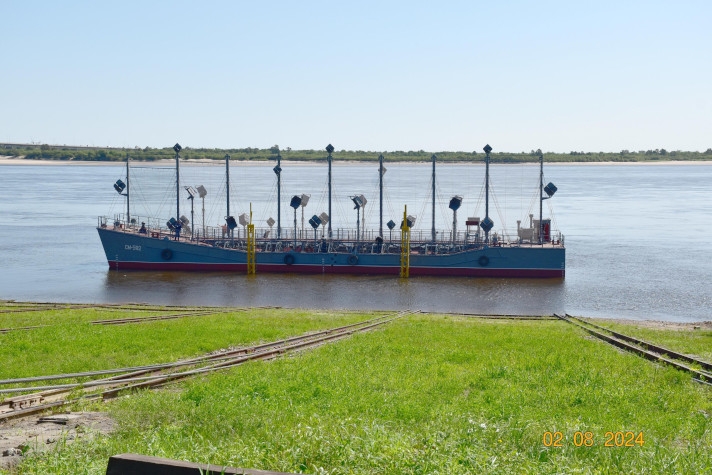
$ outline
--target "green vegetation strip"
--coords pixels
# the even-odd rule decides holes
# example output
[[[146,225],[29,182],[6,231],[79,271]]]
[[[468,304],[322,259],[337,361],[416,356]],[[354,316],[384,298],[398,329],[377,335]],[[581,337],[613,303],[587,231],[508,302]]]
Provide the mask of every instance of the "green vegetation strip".
[[[166,391],[134,393],[111,403],[87,408],[109,410],[120,426],[113,434],[70,445],[60,444],[56,451],[27,455],[16,473],[104,473],[109,455],[129,452],[222,465],[294,472],[348,474],[493,473],[709,473],[712,469],[712,388],[691,382],[688,375],[617,350],[560,321],[510,321],[429,315],[405,317],[379,330],[271,362],[254,362],[226,372],[176,384]],[[132,345],[139,332],[149,333],[154,347],[173,346],[166,327],[181,328],[191,334],[180,339],[183,344],[204,338],[206,347],[217,344],[199,329],[207,319],[187,319],[125,327],[74,326],[84,338],[98,331],[94,360],[116,367],[111,338]],[[369,316],[332,313],[317,317],[306,311],[265,310],[263,315],[241,315],[245,340],[270,340],[269,331],[298,333],[297,327],[364,319]],[[5,351],[10,346],[17,348],[19,335],[0,335],[0,356],[12,367],[22,365],[24,355],[45,344],[45,359],[83,360],[86,348],[67,341],[67,333],[53,333],[29,342],[23,353]],[[150,346],[136,345],[131,352],[133,359],[159,361]],[[226,326],[231,319],[228,313],[214,317]]]
[[[149,161],[172,159],[176,156],[172,146],[163,148],[112,148],[53,145],[6,145],[0,144],[0,155],[25,158],[34,160],[81,161],[125,161],[127,154],[132,160]],[[712,160],[712,147],[703,152],[660,149],[643,150],[622,150],[618,152],[596,152],[572,151],[565,153],[544,152],[547,162],[627,162],[681,160],[689,161]],[[273,159],[279,154],[285,161],[310,161],[325,160],[327,153],[323,150],[293,150],[288,147],[281,148],[277,145],[266,149],[250,148],[217,149],[184,147],[181,152],[181,158],[185,160],[223,160],[227,154],[234,160],[261,161]],[[472,151],[398,151],[384,152],[385,159],[394,162],[429,162],[434,152],[440,161],[457,162],[482,160],[485,154],[479,149]],[[542,150],[535,150],[516,152],[507,152],[496,150],[491,156],[493,163],[512,163],[538,162]],[[380,151],[337,150],[332,154],[336,161],[377,161]]]

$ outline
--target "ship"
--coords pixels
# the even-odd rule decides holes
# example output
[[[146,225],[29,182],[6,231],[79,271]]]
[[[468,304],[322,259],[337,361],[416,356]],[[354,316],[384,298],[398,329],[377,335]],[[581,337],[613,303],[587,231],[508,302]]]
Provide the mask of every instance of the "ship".
[[[288,203],[294,211],[294,230],[281,226],[281,156],[276,154],[278,224],[275,232],[273,218],[268,219],[269,228],[257,229],[252,221],[252,213],[235,218],[230,212],[229,184],[230,156],[226,156],[227,211],[224,224],[215,227],[195,226],[180,210],[180,144],[175,144],[176,215],[165,221],[154,218],[150,220],[130,215],[129,160],[127,156],[125,181],[119,179],[114,185],[115,191],[126,197],[126,212],[112,217],[98,216],[97,229],[110,270],[231,272],[245,274],[265,273],[389,275],[405,278],[412,276],[440,276],[486,278],[540,278],[563,279],[565,275],[565,254],[564,235],[552,228],[552,220],[544,218],[542,204],[558,190],[552,182],[544,184],[543,154],[539,155],[539,218],[530,213],[528,227],[518,221],[516,236],[493,232],[494,222],[489,213],[491,146],[485,145],[485,202],[484,217],[466,217],[464,231],[457,232],[457,213],[463,198],[455,195],[448,204],[454,216],[452,232],[438,232],[435,228],[435,192],[436,155],[432,156],[433,192],[431,233],[411,239],[416,217],[408,214],[406,206],[399,224],[391,220],[386,224],[391,238],[384,239],[383,222],[383,178],[385,171],[383,154],[379,155],[379,228],[375,239],[366,239],[357,217],[357,230],[332,228],[332,166],[334,147],[330,144],[326,147],[328,170],[328,211],[308,219],[314,233],[299,233],[296,224],[296,211],[305,205],[309,195],[294,195]],[[185,186],[193,210],[194,199],[205,196],[205,189]],[[350,197],[357,213],[367,203],[363,194]],[[238,220],[246,232],[240,233]],[[394,227],[398,238],[392,238]]]

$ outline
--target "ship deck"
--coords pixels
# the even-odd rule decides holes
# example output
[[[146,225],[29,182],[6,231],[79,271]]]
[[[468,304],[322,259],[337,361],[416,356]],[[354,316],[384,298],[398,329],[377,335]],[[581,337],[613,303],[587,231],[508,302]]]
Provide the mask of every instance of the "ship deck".
[[[298,230],[295,238],[294,230],[283,230],[283,237],[268,237],[275,230],[269,229],[258,229],[255,234],[255,251],[260,253],[277,252],[320,253],[401,254],[401,235],[400,230],[385,233],[383,240],[379,242],[374,231],[365,231],[358,237],[354,229],[333,229],[331,239],[318,233]],[[448,239],[432,240],[431,232],[411,231],[410,250],[411,254],[444,255],[486,248],[564,248],[564,237],[559,233],[555,233],[540,243],[521,239],[509,239],[495,232],[486,240],[482,233],[457,233],[454,240],[450,231],[437,232],[435,236],[448,236]],[[232,231],[217,227],[207,227],[191,234],[189,228],[177,233],[165,227],[148,225],[143,233],[139,225],[118,220],[109,221],[106,217],[99,217],[99,227],[110,230],[161,240],[167,240],[195,245],[247,251],[246,233],[238,228]]]

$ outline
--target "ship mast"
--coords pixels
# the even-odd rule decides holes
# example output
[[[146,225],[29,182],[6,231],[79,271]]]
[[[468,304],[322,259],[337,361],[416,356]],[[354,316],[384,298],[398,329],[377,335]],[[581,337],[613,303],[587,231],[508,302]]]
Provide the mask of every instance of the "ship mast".
[[[379,156],[379,235],[382,239],[383,235],[383,176],[386,170],[383,166],[384,157],[382,153]]]
[[[489,170],[490,156],[488,151],[486,154],[486,190],[485,188],[486,194],[486,206],[485,219],[489,219]],[[488,235],[488,230],[487,233]]]
[[[277,166],[273,169],[277,175],[277,205],[278,209],[277,230],[277,238],[280,239],[281,237],[281,170],[281,155],[278,151],[277,158]]]
[[[543,184],[543,153],[540,153],[540,203],[539,236],[539,244],[543,243],[542,235],[544,231],[543,214],[543,200],[549,199],[553,197],[557,190],[557,187],[550,181],[545,187]],[[542,195],[546,193],[547,196]]]
[[[230,216],[230,174],[229,165],[230,155],[226,153],[225,157],[226,175],[226,196],[227,212],[226,216]]]
[[[333,144],[328,144],[326,148],[328,155],[327,159],[328,165],[328,212],[329,216],[328,225],[328,235],[330,242],[332,239],[332,179],[332,153],[334,150]]]
[[[489,242],[489,232],[492,228],[494,226],[494,222],[489,218],[489,172],[490,154],[492,147],[488,144],[482,149],[486,152],[485,162],[486,166],[485,187],[485,205],[486,207],[485,212],[485,216],[484,220],[480,223],[480,227],[484,230],[485,234],[485,244],[487,245]]]
[[[538,242],[540,244],[542,244],[543,217],[543,199],[544,201],[543,192],[543,153],[540,153],[539,157],[540,161],[540,184],[539,188],[540,194],[540,210],[539,217]]]
[[[180,183],[179,152],[183,149],[177,142],[173,148],[175,152],[176,168],[176,221],[180,222]]]
[[[126,210],[127,217],[126,222],[127,226],[131,224],[130,217],[130,206],[129,183],[129,155],[127,152],[126,159],[126,202],[127,212]]]
[[[432,227],[431,231],[432,237],[432,241],[434,242],[436,241],[435,218],[435,173],[436,161],[437,157],[434,153],[431,158],[432,162]]]

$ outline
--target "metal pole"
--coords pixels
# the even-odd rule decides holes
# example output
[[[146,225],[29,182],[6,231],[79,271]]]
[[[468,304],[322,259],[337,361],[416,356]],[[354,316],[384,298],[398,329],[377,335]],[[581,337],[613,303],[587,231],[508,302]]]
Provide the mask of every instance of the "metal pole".
[[[277,175],[277,200],[278,213],[277,227],[278,225],[277,234],[277,238],[279,239],[281,238],[281,156],[278,152],[277,159],[277,167],[280,171]]]
[[[229,165],[230,155],[226,153],[225,157],[226,169],[226,195],[227,213],[226,218],[231,216],[230,211],[230,182]],[[231,239],[234,237],[234,230],[229,228],[229,235]]]
[[[357,207],[357,218],[356,222],[357,226],[356,241],[358,242],[360,239],[359,225],[360,223],[360,207]]]
[[[485,186],[486,196],[486,206],[485,219],[489,221],[489,171],[490,155],[490,151],[486,149],[486,155],[485,159],[486,167],[486,178],[485,176],[486,182]],[[489,230],[485,230],[485,242],[488,243],[489,241]]]
[[[328,212],[329,216],[328,227],[328,236],[329,240],[332,240],[332,222],[333,218],[332,211],[332,157],[330,149],[333,149],[331,145],[327,146],[328,155],[327,159],[328,165]]]
[[[191,221],[190,225],[191,229],[191,240],[193,240],[194,236],[194,225],[195,227],[194,218],[194,199],[191,195],[190,202],[191,200]]]
[[[363,239],[365,234],[365,205],[364,203],[363,208],[364,212],[362,216],[361,231],[361,239]]]
[[[226,173],[226,195],[227,211],[227,215],[225,216],[230,216],[230,182],[229,165],[230,155],[226,153],[225,157]]]
[[[130,224],[130,197],[129,192],[130,194],[129,168],[129,155],[127,152],[126,161],[126,201],[127,213],[126,211],[127,217],[127,226],[131,225]]]
[[[383,163],[384,157],[382,153],[379,156],[379,235],[382,239],[383,235],[383,178],[384,172]]]
[[[176,152],[176,207],[176,220],[180,222],[180,197],[179,199],[180,193],[180,179],[179,158],[179,154],[180,153]]]
[[[435,218],[435,187],[436,189],[435,180],[435,170],[437,156],[434,153],[431,158],[432,160],[432,231],[431,229],[432,237],[432,241],[434,242],[436,241]]]
[[[297,244],[297,217],[296,208],[294,208],[294,250],[296,250]]]
[[[540,157],[540,207],[538,237],[538,243],[542,245],[542,230],[543,208],[543,154],[540,154],[539,159]]]

